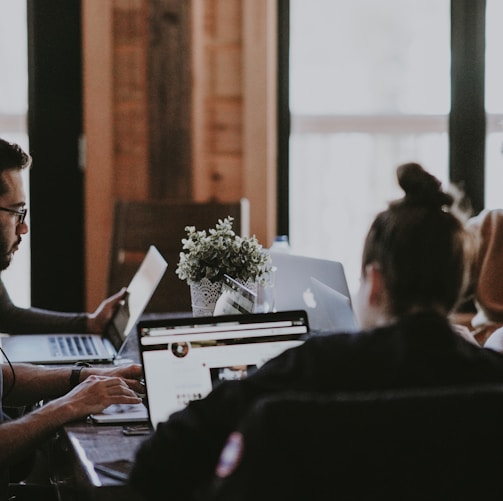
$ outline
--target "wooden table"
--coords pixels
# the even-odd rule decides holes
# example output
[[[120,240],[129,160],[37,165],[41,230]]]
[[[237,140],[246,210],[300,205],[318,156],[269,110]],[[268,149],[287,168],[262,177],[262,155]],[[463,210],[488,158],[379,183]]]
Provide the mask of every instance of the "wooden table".
[[[118,460],[133,460],[136,450],[147,435],[131,436],[123,435],[123,425],[94,424],[89,418],[80,422],[76,422],[65,425],[52,444],[50,452],[50,466],[53,479],[58,487],[62,501],[112,500],[129,501],[141,501],[141,496],[131,491],[124,480],[117,479],[96,470],[95,465],[99,463]],[[136,363],[141,363],[139,352],[136,328],[128,338],[122,357]],[[162,317],[183,316],[192,315],[189,313],[170,313]],[[160,314],[149,314],[142,318],[158,318]]]
[[[133,460],[135,452],[146,436],[125,436],[122,432],[122,426],[116,425],[98,425],[83,422],[67,425],[57,439],[52,449],[52,459],[51,466],[53,477],[58,487],[62,500],[69,501],[100,500],[112,501],[116,499],[123,501],[141,501],[141,497],[127,486],[125,481],[114,478],[101,472],[95,468],[96,463],[126,459]]]

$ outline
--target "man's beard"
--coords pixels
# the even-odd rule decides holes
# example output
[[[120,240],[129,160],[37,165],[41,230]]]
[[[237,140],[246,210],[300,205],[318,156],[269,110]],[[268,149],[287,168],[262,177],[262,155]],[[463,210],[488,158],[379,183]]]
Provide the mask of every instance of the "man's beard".
[[[13,253],[12,251],[12,247],[8,247],[8,245],[4,238],[0,237],[0,271],[5,270],[10,265],[12,258]]]

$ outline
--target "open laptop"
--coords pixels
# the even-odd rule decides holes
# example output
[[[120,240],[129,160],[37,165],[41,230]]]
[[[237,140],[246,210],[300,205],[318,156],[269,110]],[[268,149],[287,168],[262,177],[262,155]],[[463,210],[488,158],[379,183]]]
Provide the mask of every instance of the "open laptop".
[[[94,362],[113,362],[119,355],[125,344],[127,337],[137,323],[167,268],[168,264],[154,246],[150,246],[148,252],[127,288],[127,297],[119,306],[109,326],[105,335],[72,333],[60,334],[16,334],[0,338],[2,348],[8,358],[12,362],[21,362],[47,364],[66,364],[79,361]]]
[[[277,311],[300,309],[307,310],[311,330],[315,332],[322,332],[347,330],[351,331],[355,330],[356,321],[352,312],[350,294],[344,270],[342,263],[333,260],[321,259],[281,252],[269,251],[275,272],[274,285],[275,293],[274,306]],[[343,314],[335,321],[335,315],[338,311]],[[342,301],[341,295],[346,299]],[[330,301],[334,301],[333,306]],[[347,308],[349,304],[349,313]]]
[[[354,332],[359,329],[358,324],[351,305],[350,299],[344,295],[328,286],[315,278],[311,276],[311,281],[313,293],[313,297],[315,312],[311,313],[310,318],[310,323],[312,330],[321,333]]]
[[[307,314],[304,310],[283,312],[254,314],[224,315],[215,317],[171,318],[140,321],[137,326],[139,346],[144,372],[146,392],[146,405],[151,426],[155,429],[159,422],[166,420],[172,413],[185,407],[190,401],[204,398],[220,381],[244,378],[272,358],[287,349],[302,344],[309,331]],[[126,418],[135,417],[140,420],[142,406],[128,406],[114,416],[107,409],[104,415],[91,416],[98,422],[124,422]]]

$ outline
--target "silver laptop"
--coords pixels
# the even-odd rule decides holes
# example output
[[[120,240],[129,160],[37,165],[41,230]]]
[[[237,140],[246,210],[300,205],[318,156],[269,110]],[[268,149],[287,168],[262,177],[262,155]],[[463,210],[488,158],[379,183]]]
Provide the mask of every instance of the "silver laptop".
[[[272,313],[229,315],[214,317],[182,318],[161,320],[147,320],[138,322],[138,335],[145,380],[148,415],[151,426],[155,429],[160,422],[164,421],[174,412],[183,408],[191,401],[204,398],[220,381],[242,379],[285,350],[302,344],[309,333],[308,319],[305,311],[289,311]]]
[[[112,362],[118,358],[125,345],[127,337],[132,330],[142,314],[167,268],[168,264],[156,248],[151,245],[144,259],[127,288],[127,297],[120,305],[109,326],[105,335],[72,333],[60,334],[18,334],[1,337],[0,340],[3,351],[11,362],[21,362],[47,364],[66,364],[79,361],[94,362]]]
[[[205,397],[219,381],[230,379],[241,379],[286,349],[301,344],[309,333],[308,319],[305,310],[261,314],[232,314],[215,317],[181,317],[139,321],[137,326],[140,352],[144,370],[147,404],[119,404],[110,406],[100,413],[91,415],[92,420],[98,424],[138,422],[147,422],[154,428],[174,412],[181,409],[191,401]]]
[[[325,332],[337,330],[355,331],[356,321],[352,312],[350,294],[343,266],[341,262],[280,252],[270,251],[272,265],[275,269],[274,300],[274,306],[277,311],[300,309],[307,310],[311,330],[315,332]],[[341,317],[335,322],[337,307],[342,311]],[[330,290],[343,296],[345,300],[341,302],[341,297],[329,292]],[[335,306],[329,306],[332,299]],[[349,304],[349,313],[346,309]]]
[[[313,293],[313,298],[315,311],[312,312],[310,321],[313,331],[320,333],[355,332],[359,329],[358,324],[351,305],[350,299],[344,295],[328,286],[315,278],[311,276],[311,281]]]

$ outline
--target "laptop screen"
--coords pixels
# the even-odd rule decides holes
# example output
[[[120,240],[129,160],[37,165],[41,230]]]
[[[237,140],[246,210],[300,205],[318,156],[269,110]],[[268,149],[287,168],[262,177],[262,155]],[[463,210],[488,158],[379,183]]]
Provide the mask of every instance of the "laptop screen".
[[[117,310],[109,326],[107,336],[117,352],[124,346],[124,341],[127,337],[139,319],[157,287],[167,268],[168,264],[155,246],[151,245],[140,266],[127,287],[127,294],[125,299]]]
[[[288,311],[275,313],[259,314],[227,315],[216,317],[201,317],[143,321],[138,324],[139,342],[144,372],[149,416],[152,425],[155,429],[160,421],[164,421],[174,412],[183,408],[191,401],[205,397],[219,382],[226,380],[241,379],[249,375],[267,361],[289,348],[297,346],[303,342],[309,331],[306,311]]]

